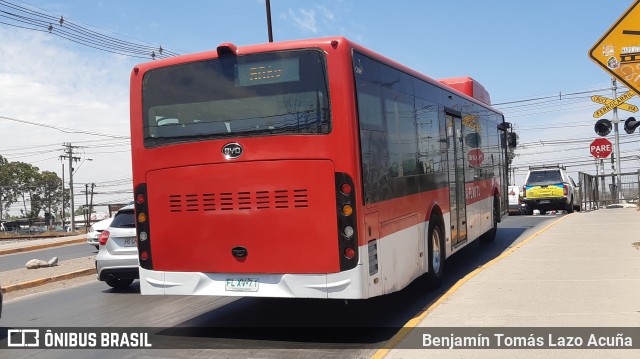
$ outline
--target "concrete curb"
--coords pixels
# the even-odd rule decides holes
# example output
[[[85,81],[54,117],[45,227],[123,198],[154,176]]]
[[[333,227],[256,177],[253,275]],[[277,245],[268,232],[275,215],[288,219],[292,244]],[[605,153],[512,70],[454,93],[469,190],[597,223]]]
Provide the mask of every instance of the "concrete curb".
[[[36,250],[43,249],[71,244],[86,243],[86,238],[76,238],[78,239],[73,239],[62,241],[39,244],[31,246],[20,247],[14,248],[4,249],[0,249],[0,255],[12,254],[16,253],[25,252]]]
[[[89,275],[97,273],[95,268],[88,268],[85,269],[53,276],[51,277],[38,279],[30,281],[7,286],[8,287],[2,287],[2,293],[8,293],[19,290],[27,289],[59,281],[66,280]]]

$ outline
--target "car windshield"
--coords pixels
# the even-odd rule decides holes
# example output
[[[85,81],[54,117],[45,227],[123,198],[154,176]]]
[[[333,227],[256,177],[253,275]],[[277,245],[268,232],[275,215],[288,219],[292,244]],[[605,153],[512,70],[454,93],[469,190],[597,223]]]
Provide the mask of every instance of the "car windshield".
[[[562,177],[560,171],[556,170],[549,170],[547,171],[534,171],[530,173],[527,184],[530,185],[547,185],[561,183],[563,182]]]
[[[133,210],[127,210],[125,211],[120,211],[114,218],[110,226],[116,228],[135,228],[135,218]]]

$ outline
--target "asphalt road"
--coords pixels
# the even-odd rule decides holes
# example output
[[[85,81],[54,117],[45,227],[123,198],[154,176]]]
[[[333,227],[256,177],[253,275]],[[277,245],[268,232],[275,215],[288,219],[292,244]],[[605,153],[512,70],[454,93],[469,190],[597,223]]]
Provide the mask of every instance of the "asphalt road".
[[[97,249],[92,245],[85,243],[56,247],[45,249],[6,255],[0,256],[0,271],[5,271],[24,268],[27,262],[32,259],[39,259],[47,261],[56,256],[58,257],[59,261],[78,258],[85,257],[97,254]]]
[[[540,229],[556,217],[550,216],[511,216],[501,223],[495,242],[487,244],[473,244],[457,253],[447,261],[444,283],[436,290],[426,290],[423,281],[419,279],[400,292],[363,301],[339,301],[292,299],[165,296],[140,296],[137,282],[127,291],[112,290],[102,282],[92,282],[75,287],[18,298],[5,303],[0,326],[0,341],[6,340],[7,328],[36,327],[95,327],[101,329],[118,326],[125,327],[143,327],[152,334],[172,343],[173,349],[101,350],[99,356],[103,358],[143,357],[194,358],[368,358],[387,341],[406,323],[467,274]],[[0,351],[0,358],[82,358],[98,354],[89,350],[30,350],[19,349]]]

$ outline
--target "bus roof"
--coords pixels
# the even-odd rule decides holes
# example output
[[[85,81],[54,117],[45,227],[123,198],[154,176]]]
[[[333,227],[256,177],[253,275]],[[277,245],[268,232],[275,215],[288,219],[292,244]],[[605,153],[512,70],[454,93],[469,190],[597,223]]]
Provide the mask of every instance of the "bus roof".
[[[406,66],[350,40],[344,37],[336,36],[330,37],[305,39],[301,40],[291,40],[276,42],[237,46],[231,43],[223,43],[219,45],[217,50],[213,50],[156,60],[134,66],[135,71],[174,65],[180,63],[209,59],[218,57],[219,51],[231,51],[238,55],[261,52],[277,51],[300,48],[311,48],[316,47],[338,49],[342,43],[370,57],[375,58],[399,70],[464,97],[483,106],[487,106],[498,113],[502,112],[491,106],[489,94],[482,85],[470,77],[460,77],[437,80]]]
[[[439,79],[440,82],[457,90],[486,104],[490,106],[491,104],[490,96],[486,89],[481,84],[470,77],[458,77],[452,78]]]

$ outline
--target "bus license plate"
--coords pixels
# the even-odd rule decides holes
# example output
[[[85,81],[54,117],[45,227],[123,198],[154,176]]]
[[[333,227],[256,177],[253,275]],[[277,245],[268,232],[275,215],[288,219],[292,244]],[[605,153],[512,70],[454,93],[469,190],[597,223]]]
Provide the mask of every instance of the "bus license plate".
[[[136,237],[131,237],[129,238],[125,238],[124,241],[124,247],[135,247],[137,244]]]
[[[550,202],[550,200],[542,200],[538,203],[543,204],[549,204]]]
[[[257,292],[259,285],[259,280],[256,278],[226,278],[225,289],[227,291]]]

